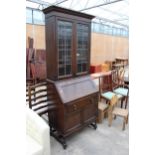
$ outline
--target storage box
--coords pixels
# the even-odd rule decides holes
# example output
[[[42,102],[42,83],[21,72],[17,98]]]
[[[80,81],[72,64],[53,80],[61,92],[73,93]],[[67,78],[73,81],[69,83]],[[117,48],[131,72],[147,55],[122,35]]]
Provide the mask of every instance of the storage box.
[[[90,73],[95,73],[103,71],[102,70],[102,66],[100,65],[91,65],[90,68]]]

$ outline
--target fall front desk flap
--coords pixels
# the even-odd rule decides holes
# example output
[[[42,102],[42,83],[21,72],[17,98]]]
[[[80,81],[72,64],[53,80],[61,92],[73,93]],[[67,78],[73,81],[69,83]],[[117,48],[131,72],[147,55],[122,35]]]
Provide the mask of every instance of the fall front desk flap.
[[[89,75],[88,76],[84,76],[71,79],[62,80],[58,81],[55,82],[56,88],[63,103],[66,103],[77,99],[94,93],[98,92],[98,90],[94,82]]]

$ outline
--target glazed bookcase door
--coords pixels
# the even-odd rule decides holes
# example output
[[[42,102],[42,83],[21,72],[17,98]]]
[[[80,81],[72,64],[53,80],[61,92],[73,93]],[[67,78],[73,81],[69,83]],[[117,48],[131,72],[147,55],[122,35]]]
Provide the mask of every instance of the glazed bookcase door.
[[[58,77],[60,78],[72,76],[72,40],[73,30],[72,32],[73,28],[73,23],[68,21],[66,21],[58,20],[57,23],[57,34],[58,38],[57,42],[58,42],[57,46],[58,52]]]
[[[85,73],[88,73],[89,67],[89,27],[88,25],[79,23],[79,24],[76,25],[77,31],[77,43],[76,58],[76,69],[77,75]]]

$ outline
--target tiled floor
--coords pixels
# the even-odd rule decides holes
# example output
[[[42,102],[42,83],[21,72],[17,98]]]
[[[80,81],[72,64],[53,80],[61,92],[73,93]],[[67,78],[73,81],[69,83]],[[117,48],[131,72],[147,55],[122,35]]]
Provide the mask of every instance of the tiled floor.
[[[52,136],[51,139],[51,154],[54,155],[128,155],[129,153],[129,135],[128,124],[126,127],[125,131],[122,131],[122,125],[123,121],[122,118],[117,117],[114,121],[113,119],[112,126],[110,127],[108,126],[108,122],[105,118],[102,124],[98,124],[98,126],[97,130],[92,129],[94,128],[89,127],[85,127],[84,129],[77,133],[67,138],[67,144],[68,146],[66,150],[64,150],[60,143],[58,143]]]

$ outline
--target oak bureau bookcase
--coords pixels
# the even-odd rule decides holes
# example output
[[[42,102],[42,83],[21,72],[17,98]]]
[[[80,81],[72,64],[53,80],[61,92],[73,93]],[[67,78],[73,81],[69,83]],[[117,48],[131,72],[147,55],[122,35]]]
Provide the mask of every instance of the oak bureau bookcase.
[[[66,137],[84,127],[85,126],[92,125],[96,130],[96,122],[98,103],[98,91],[96,87],[89,74],[90,66],[90,50],[91,24],[91,20],[94,16],[67,9],[55,6],[51,6],[43,10],[45,17],[46,44],[47,80],[53,84],[54,88],[57,93],[58,102],[57,103],[57,110],[53,113],[49,113],[49,122],[52,126],[53,130],[51,131],[53,135],[58,141],[62,143],[64,148],[67,146],[65,140]]]

